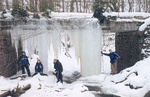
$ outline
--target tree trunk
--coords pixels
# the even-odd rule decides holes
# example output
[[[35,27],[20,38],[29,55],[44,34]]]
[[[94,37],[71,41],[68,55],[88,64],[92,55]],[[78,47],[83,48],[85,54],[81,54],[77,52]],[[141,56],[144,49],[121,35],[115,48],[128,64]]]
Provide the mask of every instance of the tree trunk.
[[[133,11],[132,10],[132,5],[130,0],[128,0],[129,8],[129,12]]]
[[[81,0],[80,1],[80,12],[82,12],[81,5]]]
[[[112,5],[114,10],[112,11],[117,12],[119,11],[119,0],[117,4],[117,0],[115,0],[111,2]],[[118,7],[117,5],[118,3]]]
[[[139,0],[139,5],[138,3],[139,7],[139,11],[140,13],[142,8],[141,4],[142,4],[141,0]]]
[[[145,12],[148,12],[148,0],[146,0],[145,5],[146,5],[145,10]]]
[[[6,8],[9,10],[10,9],[8,0],[6,0]]]
[[[19,4],[18,0],[13,0],[13,5],[18,5]]]
[[[34,0],[30,0],[30,9],[33,13],[34,11]]]
[[[76,7],[78,13],[78,1],[76,0]]]
[[[150,0],[149,1],[149,9],[148,7],[149,11],[148,11],[150,14]]]
[[[24,0],[22,0],[21,5],[23,9],[24,6]]]
[[[74,10],[74,4],[75,0],[71,0],[70,11],[71,12],[75,11]]]
[[[4,10],[3,9],[3,5],[2,0],[0,0],[0,11]]]
[[[84,0],[84,13],[86,10],[86,1]]]
[[[122,6],[121,4],[122,10],[123,13],[124,11],[124,6],[125,8],[124,0],[122,0]]]
[[[35,0],[35,3],[34,8],[36,13],[37,11],[38,7],[37,9],[38,5],[38,0]]]
[[[64,1],[65,0],[62,0],[62,8],[64,13],[65,11],[65,5],[63,4],[65,4]]]

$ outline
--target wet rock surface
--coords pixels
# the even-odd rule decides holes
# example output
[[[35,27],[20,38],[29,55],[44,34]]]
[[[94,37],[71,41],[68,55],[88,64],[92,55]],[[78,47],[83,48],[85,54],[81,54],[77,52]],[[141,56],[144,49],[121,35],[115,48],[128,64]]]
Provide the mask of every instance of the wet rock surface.
[[[64,74],[63,79],[66,83],[71,83],[75,81],[79,78],[81,77],[81,73],[77,71],[76,71],[70,76],[65,76]]]
[[[120,96],[115,95],[111,94],[107,94],[101,93],[97,93],[93,95],[95,95],[95,97],[122,97]]]
[[[102,93],[98,93],[101,92],[101,86],[92,85],[94,86],[90,85],[86,85],[84,86],[88,87],[89,91],[94,91],[94,93],[92,93],[96,96],[94,97],[120,97],[122,96],[118,96],[113,94]]]
[[[146,93],[144,97],[150,97],[150,91]]]

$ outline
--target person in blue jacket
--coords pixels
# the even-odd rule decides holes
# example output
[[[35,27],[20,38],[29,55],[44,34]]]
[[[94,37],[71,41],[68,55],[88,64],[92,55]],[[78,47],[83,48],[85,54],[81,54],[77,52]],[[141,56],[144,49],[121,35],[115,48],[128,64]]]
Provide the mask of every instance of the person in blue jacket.
[[[22,74],[25,74],[25,68],[26,68],[29,78],[31,75],[29,67],[30,64],[29,63],[28,57],[27,57],[25,52],[23,50],[22,52],[22,56],[19,57],[18,64],[21,64],[22,72]]]
[[[43,65],[39,59],[38,59],[36,64],[35,67],[35,73],[31,76],[34,76],[39,73],[41,74],[39,75],[43,75],[47,76],[47,74],[44,74],[43,71]]]
[[[110,49],[109,52],[111,53],[107,54],[102,52],[102,54],[110,57],[111,69],[111,74],[117,74],[117,64],[116,60],[120,57]]]

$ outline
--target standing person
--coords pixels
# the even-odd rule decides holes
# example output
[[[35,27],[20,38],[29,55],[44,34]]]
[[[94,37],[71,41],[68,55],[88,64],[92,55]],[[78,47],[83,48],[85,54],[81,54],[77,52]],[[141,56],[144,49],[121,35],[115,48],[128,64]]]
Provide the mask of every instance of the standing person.
[[[35,73],[31,76],[34,76],[39,73],[41,74],[39,75],[43,75],[48,76],[48,75],[43,73],[43,65],[39,59],[38,59],[36,64],[35,67]]]
[[[30,64],[29,63],[28,57],[27,57],[25,52],[23,50],[22,52],[22,56],[20,57],[19,58],[18,64],[21,64],[22,72],[22,74],[25,74],[25,68],[26,68],[29,78],[31,75],[29,67]]]
[[[109,52],[111,53],[107,54],[102,52],[102,54],[110,57],[111,69],[111,74],[117,74],[117,62],[116,61],[118,57],[119,59],[119,56],[110,49]]]
[[[60,80],[62,84],[63,82],[62,74],[63,70],[63,67],[61,63],[60,63],[58,59],[54,59],[54,68],[56,72],[57,84]]]

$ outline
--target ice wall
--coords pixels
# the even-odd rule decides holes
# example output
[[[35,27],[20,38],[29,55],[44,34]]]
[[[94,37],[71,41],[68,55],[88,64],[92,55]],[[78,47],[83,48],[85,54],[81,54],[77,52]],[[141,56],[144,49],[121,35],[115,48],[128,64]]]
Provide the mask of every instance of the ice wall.
[[[78,18],[73,18],[67,17],[69,18],[54,18],[47,20],[35,21],[30,21],[26,23],[20,24],[13,27],[12,36],[13,43],[17,45],[18,39],[21,38],[23,47],[29,57],[32,57],[32,54],[35,53],[39,55],[39,57],[44,65],[44,71],[47,72],[48,70],[52,70],[53,66],[53,60],[54,58],[58,58],[62,63],[64,67],[64,70],[69,71],[69,70],[73,71],[77,70],[75,69],[80,66],[80,68],[82,76],[87,76],[100,74],[101,62],[101,58],[100,54],[101,50],[101,29],[96,19],[90,18],[91,17],[87,18],[82,17]]]

